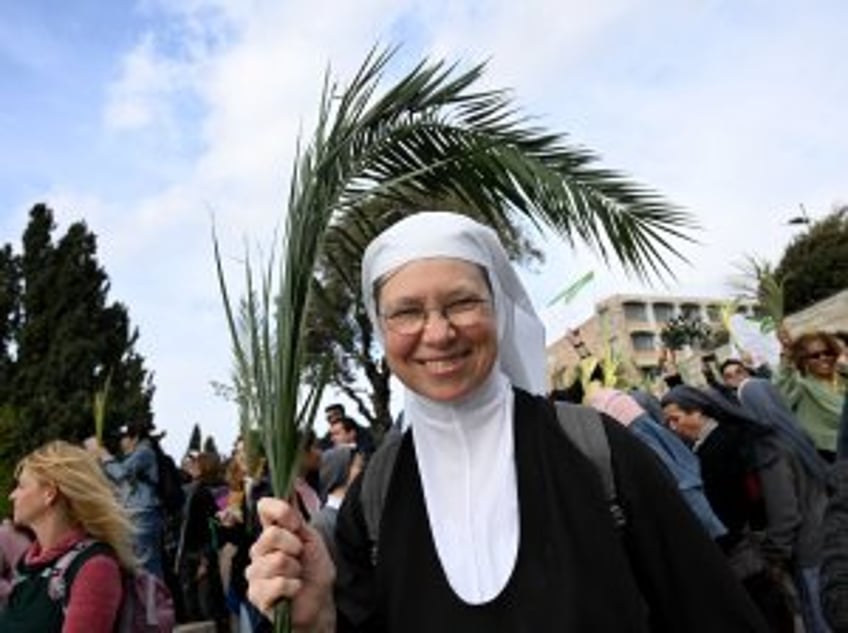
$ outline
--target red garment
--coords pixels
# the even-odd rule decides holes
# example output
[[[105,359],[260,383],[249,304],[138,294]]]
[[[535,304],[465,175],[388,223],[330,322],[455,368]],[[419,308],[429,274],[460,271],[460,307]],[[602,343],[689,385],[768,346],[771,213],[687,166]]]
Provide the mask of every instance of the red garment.
[[[123,595],[121,571],[116,559],[104,554],[96,554],[86,561],[79,569],[70,590],[62,633],[112,633]],[[73,531],[63,538],[51,548],[43,551],[38,541],[34,542],[25,555],[26,563],[37,564],[56,560],[87,535],[81,531]]]

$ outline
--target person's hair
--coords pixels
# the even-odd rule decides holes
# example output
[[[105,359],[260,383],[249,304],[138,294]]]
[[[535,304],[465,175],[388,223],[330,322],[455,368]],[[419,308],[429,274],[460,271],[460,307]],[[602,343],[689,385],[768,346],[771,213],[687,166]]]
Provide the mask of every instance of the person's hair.
[[[318,442],[318,438],[316,432],[311,428],[306,431],[306,434],[303,440],[303,445],[306,450],[309,450],[316,446]]]
[[[201,452],[195,459],[198,469],[198,480],[204,483],[217,483],[219,479],[220,469],[220,458],[215,454],[208,452]]]
[[[124,435],[141,440],[142,439],[146,439],[151,437],[151,433],[154,427],[148,420],[135,420],[127,423],[122,429],[126,429]]]
[[[836,336],[827,332],[820,331],[804,333],[792,342],[791,355],[797,369],[802,373],[806,373],[806,349],[809,344],[818,341],[824,344],[828,351],[836,357],[840,356],[841,348],[839,342]]]
[[[337,403],[332,403],[324,408],[325,414],[335,411],[339,413],[340,415],[345,416],[345,408],[343,404]]]
[[[346,432],[357,431],[358,427],[356,421],[352,418],[346,416],[339,419],[334,420],[331,425],[341,424],[344,428]]]
[[[244,490],[244,480],[247,474],[244,469],[240,464],[238,459],[231,457],[226,461],[225,472],[225,481],[228,487],[232,491],[236,491],[240,492]]]
[[[750,373],[750,369],[739,359],[733,358],[728,358],[722,362],[719,366],[719,373],[723,375],[725,369],[731,366],[736,365],[744,369]]]
[[[118,502],[115,490],[107,479],[95,457],[84,449],[63,441],[52,441],[37,449],[22,459],[16,467],[15,476],[19,477],[23,469],[40,483],[54,486],[65,504],[71,520],[81,526],[88,536],[109,546],[114,552],[121,566],[131,570],[137,565],[132,546],[133,527],[128,515]]]
[[[834,335],[841,343],[844,347],[848,347],[848,331],[844,330],[841,330],[834,333]]]

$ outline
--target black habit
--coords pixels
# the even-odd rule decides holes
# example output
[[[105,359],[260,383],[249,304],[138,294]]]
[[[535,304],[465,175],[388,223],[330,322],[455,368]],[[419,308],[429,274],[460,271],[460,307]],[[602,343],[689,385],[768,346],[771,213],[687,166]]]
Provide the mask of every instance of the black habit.
[[[451,589],[438,558],[429,525],[413,444],[414,432],[405,434],[397,458],[382,513],[377,561],[374,565],[360,502],[361,478],[352,485],[339,514],[336,534],[339,556],[336,596],[340,630],[367,633],[463,632],[498,633],[569,631],[732,633],[768,630],[731,571],[718,547],[707,537],[652,453],[615,421],[604,419],[611,449],[619,501],[628,517],[624,528],[615,528],[595,466],[571,443],[559,427],[554,410],[546,400],[515,389],[514,440],[520,536],[516,565],[503,591],[490,602],[475,606],[465,604]]]

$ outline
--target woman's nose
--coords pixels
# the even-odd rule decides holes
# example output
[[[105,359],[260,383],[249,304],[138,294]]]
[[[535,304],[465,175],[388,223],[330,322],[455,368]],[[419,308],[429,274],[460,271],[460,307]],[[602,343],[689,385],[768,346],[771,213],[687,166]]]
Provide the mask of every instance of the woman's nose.
[[[454,332],[454,327],[442,312],[436,310],[430,310],[427,314],[422,334],[422,338],[428,341],[438,341],[450,337]]]

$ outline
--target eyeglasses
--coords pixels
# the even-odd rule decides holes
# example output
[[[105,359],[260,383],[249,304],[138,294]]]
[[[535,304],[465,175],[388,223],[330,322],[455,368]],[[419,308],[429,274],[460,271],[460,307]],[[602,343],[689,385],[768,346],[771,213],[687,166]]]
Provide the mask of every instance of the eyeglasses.
[[[431,312],[437,312],[455,328],[471,327],[478,324],[484,319],[488,312],[489,300],[477,297],[456,300],[438,308],[408,307],[380,315],[389,329],[397,334],[410,336],[418,334],[423,331]]]
[[[809,353],[804,356],[805,360],[820,360],[824,358],[834,359],[837,356],[832,351],[826,350],[822,350],[815,352]]]

